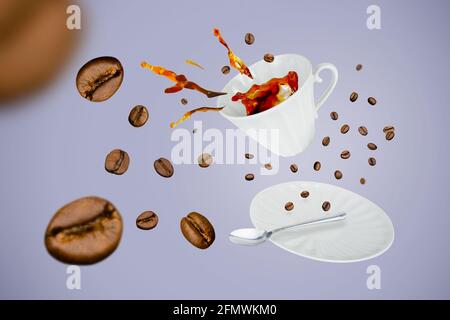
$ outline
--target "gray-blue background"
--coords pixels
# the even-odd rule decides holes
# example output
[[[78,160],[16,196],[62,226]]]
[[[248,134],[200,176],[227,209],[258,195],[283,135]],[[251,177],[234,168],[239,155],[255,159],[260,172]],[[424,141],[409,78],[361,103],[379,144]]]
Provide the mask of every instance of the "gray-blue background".
[[[448,152],[449,19],[450,1],[375,1],[381,8],[382,30],[371,31],[366,28],[366,9],[373,1],[98,1],[82,2],[83,39],[74,57],[56,83],[44,92],[23,102],[27,107],[2,110],[0,116],[0,298],[177,298],[190,299],[223,298],[301,299],[306,298],[450,298]],[[190,107],[207,104],[206,98],[193,92],[165,96],[162,91],[170,83],[141,69],[138,64],[145,59],[183,73],[213,89],[219,89],[232,77],[220,74],[221,65],[227,64],[226,51],[212,35],[212,27],[218,27],[237,54],[250,64],[260,59],[264,53],[301,53],[314,63],[331,62],[339,68],[340,79],[335,91],[320,111],[316,139],[305,153],[290,159],[282,159],[280,173],[275,176],[259,176],[251,184],[243,179],[244,174],[260,170],[256,165],[218,165],[202,170],[195,165],[178,166],[172,179],[162,179],[153,170],[153,161],[160,156],[169,157],[171,148],[169,123]],[[248,210],[251,199],[259,191],[274,184],[293,180],[313,180],[337,184],[368,197],[387,211],[396,228],[396,240],[388,252],[374,260],[352,264],[330,264],[312,261],[287,253],[268,243],[258,247],[238,247],[228,242],[227,233],[232,229],[250,225]],[[82,290],[66,290],[66,266],[49,257],[43,243],[43,234],[49,220],[57,209],[68,202],[84,195],[98,195],[110,199],[120,210],[126,224],[119,249],[105,261],[82,269]],[[125,69],[125,80],[116,95],[104,103],[94,104],[80,98],[73,82],[79,67],[92,58],[109,54],[120,59]],[[202,252],[186,242],[179,231],[179,219],[193,209],[210,217],[216,229],[217,240],[210,249]],[[127,173],[120,177],[107,174],[103,168],[105,154],[116,147],[128,150],[132,162]],[[127,119],[130,108],[136,104],[145,104],[150,110],[150,122],[139,130],[130,126]],[[155,230],[146,233],[135,228],[137,213],[149,209],[159,213],[160,223]],[[382,269],[382,290],[366,289],[366,268],[373,263]],[[204,128],[233,128],[231,124],[217,114],[200,114]],[[378,144],[377,167],[367,166],[367,157],[371,154],[365,145],[369,140]],[[382,126],[393,123],[397,129],[395,140],[387,144],[381,132]],[[256,39],[254,46],[247,46],[242,39],[246,32],[254,32]],[[205,72],[183,63],[189,57],[208,68]],[[345,162],[337,156],[344,147],[352,150],[352,158]],[[319,142],[324,135],[331,135],[335,142],[326,149]],[[369,127],[369,136],[361,137],[355,130],[361,123]],[[338,128],[345,121],[352,129],[346,136],[338,135]],[[331,174],[337,167],[344,172],[345,178],[337,183]],[[368,107],[366,100],[370,94],[378,98],[375,108]],[[354,89],[361,98],[352,105],[347,98]],[[332,122],[328,115],[333,109],[340,113],[340,121]],[[318,174],[312,170],[312,162],[322,161],[323,168]],[[300,171],[295,175],[288,170],[291,162],[299,163]],[[180,106],[180,97],[189,99],[189,106]],[[366,177],[368,183],[362,187],[358,182],[360,176]],[[356,63],[364,64],[363,72],[355,72]],[[192,130],[192,121],[182,125]]]

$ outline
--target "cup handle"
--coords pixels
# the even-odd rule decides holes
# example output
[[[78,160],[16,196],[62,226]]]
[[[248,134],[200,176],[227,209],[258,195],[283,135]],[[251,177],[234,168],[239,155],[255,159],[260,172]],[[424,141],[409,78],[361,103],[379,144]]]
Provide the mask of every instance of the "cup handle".
[[[322,83],[322,79],[319,74],[322,70],[326,69],[330,70],[332,74],[332,78],[330,83],[329,85],[322,95],[315,104],[317,109],[318,110],[328,98],[334,89],[337,83],[338,79],[338,71],[336,67],[332,64],[328,63],[322,63],[318,65],[317,65],[316,69],[314,73],[314,82],[317,83]]]

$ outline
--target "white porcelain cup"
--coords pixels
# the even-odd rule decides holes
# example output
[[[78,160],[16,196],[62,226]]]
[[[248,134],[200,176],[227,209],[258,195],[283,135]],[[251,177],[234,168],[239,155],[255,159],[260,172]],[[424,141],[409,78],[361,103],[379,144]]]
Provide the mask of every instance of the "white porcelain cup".
[[[329,63],[318,64],[313,71],[311,62],[303,56],[292,54],[283,54],[275,57],[273,63],[268,63],[262,60],[249,67],[254,79],[253,80],[244,75],[239,74],[229,81],[222,91],[229,93],[218,98],[218,107],[225,107],[220,113],[257,142],[275,154],[286,157],[295,155],[305,150],[314,138],[315,130],[315,121],[317,117],[317,112],[330,95],[335,87],[338,79],[338,72],[335,66]],[[299,78],[299,88],[295,93],[283,102],[267,111],[247,116],[245,107],[241,101],[231,102],[231,97],[238,92],[246,92],[254,84],[261,84],[275,77],[285,77],[289,71],[296,71]],[[331,82],[318,101],[314,101],[314,84],[323,82],[319,75],[324,68],[330,70],[332,75]],[[277,129],[278,135],[260,135],[261,128],[266,132],[275,132],[271,129]]]

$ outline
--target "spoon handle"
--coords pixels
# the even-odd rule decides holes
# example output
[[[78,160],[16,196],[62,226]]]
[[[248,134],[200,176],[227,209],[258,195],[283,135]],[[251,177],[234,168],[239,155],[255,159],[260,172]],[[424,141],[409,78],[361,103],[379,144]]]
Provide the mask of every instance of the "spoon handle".
[[[308,221],[299,223],[297,224],[287,226],[274,229],[267,232],[271,235],[280,231],[296,227],[305,226],[307,226],[329,222],[337,221],[345,219],[346,215],[346,213],[341,213],[334,216],[327,217]]]

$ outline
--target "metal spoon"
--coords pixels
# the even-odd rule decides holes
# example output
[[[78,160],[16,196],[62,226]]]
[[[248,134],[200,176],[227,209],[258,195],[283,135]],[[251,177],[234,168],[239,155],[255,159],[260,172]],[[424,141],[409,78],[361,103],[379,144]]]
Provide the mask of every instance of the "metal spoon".
[[[328,217],[312,220],[274,229],[269,231],[261,230],[254,228],[237,229],[230,233],[229,237],[230,241],[236,244],[243,245],[255,245],[264,242],[272,236],[272,235],[281,231],[296,227],[301,227],[324,223],[328,222],[339,221],[345,219],[347,213],[341,213],[336,215]]]

